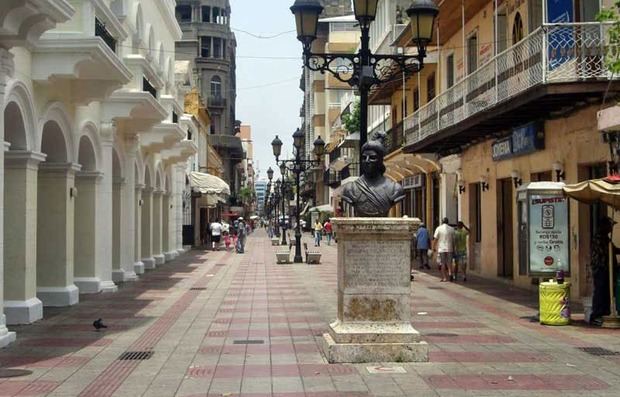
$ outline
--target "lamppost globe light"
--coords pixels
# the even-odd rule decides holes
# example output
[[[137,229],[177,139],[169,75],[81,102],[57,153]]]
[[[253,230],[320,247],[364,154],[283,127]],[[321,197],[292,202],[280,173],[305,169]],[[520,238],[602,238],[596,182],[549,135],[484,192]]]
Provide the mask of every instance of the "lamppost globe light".
[[[293,135],[293,144],[296,149],[300,149],[303,145],[305,137],[303,132],[298,128]]]
[[[363,26],[368,26],[371,22],[375,20],[376,15],[377,11],[378,0],[353,0],[354,12],[356,20]]]
[[[407,10],[408,17],[409,15],[412,32],[412,40],[417,46],[420,54],[424,54],[427,45],[431,42],[436,18],[439,12],[439,9],[434,0],[415,0]]]
[[[277,160],[281,154],[281,151],[283,143],[282,142],[279,138],[277,134],[275,138],[271,143],[272,147],[274,156],[275,156]]]
[[[304,46],[309,48],[311,44],[317,37],[318,22],[319,16],[322,12],[324,8],[323,7],[318,0],[296,0],[294,4],[290,9],[295,16],[298,40],[302,42]]]
[[[268,170],[267,171],[267,175],[270,182],[273,178],[274,171],[270,166]]]
[[[314,141],[313,146],[314,144],[314,154],[319,158],[320,158],[324,155],[325,151],[325,143],[319,135],[318,138]]]

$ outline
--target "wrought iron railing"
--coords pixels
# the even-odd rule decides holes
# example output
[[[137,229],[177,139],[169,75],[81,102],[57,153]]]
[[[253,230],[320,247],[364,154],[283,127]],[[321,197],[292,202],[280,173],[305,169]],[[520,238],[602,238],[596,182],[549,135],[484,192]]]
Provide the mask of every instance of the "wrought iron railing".
[[[340,172],[340,177],[342,181],[343,181],[350,177],[358,177],[359,175],[359,168],[358,163],[351,163],[343,168]]]
[[[324,184],[327,185],[331,187],[337,187],[340,183],[342,179],[340,172],[333,171],[328,169],[324,171],[324,175],[323,180]]]
[[[341,147],[335,147],[329,154],[329,160],[330,164],[337,160],[337,159],[341,157],[342,151]]]
[[[95,36],[100,37],[110,49],[114,52],[116,52],[117,41],[107,29],[104,23],[97,18],[95,18]]]
[[[222,108],[220,107],[225,107],[226,103],[226,98],[225,98],[221,96],[209,96],[208,99],[208,107],[217,107]]]
[[[157,98],[157,90],[149,81],[146,77],[143,77],[143,91],[146,92],[150,93],[154,98]]]
[[[611,25],[604,23],[591,22],[583,23],[546,24],[536,30],[520,42],[494,57],[478,69],[419,109],[404,120],[405,141],[407,145],[415,144],[474,115],[478,114],[513,98],[538,85],[543,84],[605,80],[612,78],[604,64],[605,54],[609,47],[607,32]]]
[[[384,144],[387,150],[387,153],[391,153],[401,148],[404,142],[403,126],[403,122],[400,122],[394,126],[388,131],[386,132],[386,136]]]

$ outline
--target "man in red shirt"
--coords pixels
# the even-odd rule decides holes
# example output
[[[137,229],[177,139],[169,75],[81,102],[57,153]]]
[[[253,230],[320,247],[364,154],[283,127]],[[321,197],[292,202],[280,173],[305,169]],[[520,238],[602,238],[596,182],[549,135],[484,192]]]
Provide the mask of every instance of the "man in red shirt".
[[[323,224],[324,231],[327,237],[328,246],[329,245],[331,245],[332,233],[333,233],[332,229],[332,225],[330,221],[330,219],[327,219],[324,225]]]

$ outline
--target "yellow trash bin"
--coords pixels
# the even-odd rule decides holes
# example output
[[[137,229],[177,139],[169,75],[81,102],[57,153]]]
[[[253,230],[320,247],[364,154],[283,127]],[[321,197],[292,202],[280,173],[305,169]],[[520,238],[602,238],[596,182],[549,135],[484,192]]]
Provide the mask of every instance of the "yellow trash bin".
[[[540,323],[548,325],[568,325],[570,322],[570,283],[559,284],[554,281],[540,283],[539,288],[539,297]]]

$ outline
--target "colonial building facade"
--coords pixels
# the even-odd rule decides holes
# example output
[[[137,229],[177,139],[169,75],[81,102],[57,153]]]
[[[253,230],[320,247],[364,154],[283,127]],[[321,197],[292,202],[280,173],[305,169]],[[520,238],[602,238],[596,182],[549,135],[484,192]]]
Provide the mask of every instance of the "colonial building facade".
[[[0,151],[0,187],[4,192],[1,200],[4,231],[0,235],[0,258],[3,270],[0,274],[0,347],[16,338],[4,324],[28,324],[42,318],[44,307],[75,305],[81,293],[116,292],[117,283],[135,280],[139,274],[177,256],[181,251],[182,199],[187,159],[196,153],[197,146],[178,122],[183,115],[183,103],[177,98],[174,63],[175,41],[181,40],[181,31],[175,19],[175,2],[171,0],[27,0],[0,3],[0,130],[4,135],[4,151]]]
[[[394,86],[375,91],[374,102],[382,101],[392,107],[388,140],[390,148],[386,161],[389,176],[404,184],[408,199],[391,214],[417,216],[434,228],[445,215],[454,223],[460,219],[470,226],[469,249],[470,271],[484,277],[495,278],[531,289],[539,281],[528,274],[526,230],[523,205],[517,201],[517,189],[528,182],[547,181],[573,183],[606,175],[609,150],[597,128],[597,111],[616,102],[620,87],[604,66],[604,49],[608,47],[607,25],[596,21],[596,15],[603,6],[611,6],[609,1],[537,0],[473,1],[446,0],[441,2],[436,32],[423,71]],[[592,239],[598,229],[598,219],[608,211],[604,206],[587,206],[571,202],[570,207],[570,278],[573,298],[590,296],[591,284],[589,267]],[[414,52],[410,29],[404,29],[393,45]]]

